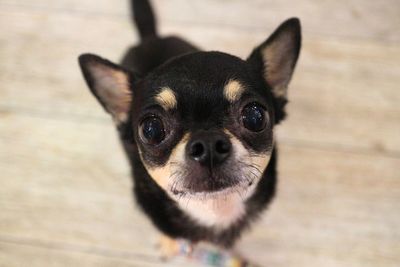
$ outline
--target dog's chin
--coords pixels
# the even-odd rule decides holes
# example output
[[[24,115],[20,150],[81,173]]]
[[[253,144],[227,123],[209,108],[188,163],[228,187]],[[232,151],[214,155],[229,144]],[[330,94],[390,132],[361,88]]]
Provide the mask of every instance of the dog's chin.
[[[196,199],[194,198],[203,199],[218,198],[233,194],[245,195],[247,190],[253,185],[256,179],[241,181],[228,181],[224,183],[215,183],[215,180],[200,186],[183,187],[179,188],[173,187],[169,189],[172,195],[178,198],[187,198]]]
[[[166,190],[173,199],[178,200],[183,198],[198,199],[207,199],[227,196],[231,194],[238,194],[241,196],[246,196],[250,189],[254,189],[254,185],[259,181],[262,175],[263,171],[252,163],[245,160],[236,160],[234,161],[230,161],[218,167],[213,168],[212,170],[198,165],[193,165],[186,163],[183,165],[175,165],[173,171],[173,175],[170,176],[170,181]]]

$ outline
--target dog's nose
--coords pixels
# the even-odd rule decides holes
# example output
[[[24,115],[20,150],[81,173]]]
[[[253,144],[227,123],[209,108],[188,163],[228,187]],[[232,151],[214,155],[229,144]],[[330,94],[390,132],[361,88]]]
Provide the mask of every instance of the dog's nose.
[[[193,137],[187,146],[187,154],[189,158],[198,162],[203,165],[207,165],[211,168],[225,161],[229,156],[231,152],[231,143],[229,139],[223,134],[209,133],[205,132]]]

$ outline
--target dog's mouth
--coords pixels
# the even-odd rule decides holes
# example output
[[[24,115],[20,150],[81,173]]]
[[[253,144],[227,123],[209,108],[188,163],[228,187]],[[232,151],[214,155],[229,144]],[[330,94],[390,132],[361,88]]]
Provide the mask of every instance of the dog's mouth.
[[[253,185],[257,177],[246,178],[240,179],[222,179],[211,176],[201,182],[193,183],[193,182],[188,181],[179,183],[175,183],[171,186],[170,190],[174,196],[181,197],[187,196],[194,197],[216,197],[222,195],[226,195],[232,193],[239,193],[244,191]]]
[[[211,197],[225,195],[236,192],[240,194],[246,193],[252,185],[256,184],[262,175],[262,170],[257,165],[245,160],[235,160],[219,166],[216,166],[212,169],[194,164],[187,163],[181,164],[174,164],[172,174],[170,177],[169,191],[172,197],[177,198],[187,197],[194,198]]]
[[[175,196],[180,197],[190,196],[191,197],[202,197],[206,198],[207,197],[211,198],[216,197],[223,195],[228,195],[232,193],[236,193],[241,194],[242,191],[252,186],[254,182],[252,181],[250,182],[249,182],[245,185],[238,184],[233,186],[221,188],[219,190],[205,191],[198,191],[179,189],[171,189],[171,191]]]

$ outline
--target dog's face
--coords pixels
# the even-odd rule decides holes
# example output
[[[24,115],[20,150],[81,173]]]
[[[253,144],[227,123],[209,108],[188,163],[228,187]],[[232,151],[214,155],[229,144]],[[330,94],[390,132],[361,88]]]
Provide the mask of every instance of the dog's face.
[[[119,127],[130,128],[134,142],[137,147],[142,162],[152,179],[173,198],[178,200],[188,196],[193,199],[232,193],[246,194],[253,189],[261,177],[268,163],[273,146],[273,128],[284,116],[284,106],[286,102],[286,90],[299,54],[300,44],[300,28],[298,20],[292,19],[282,24],[269,39],[254,50],[246,61],[227,54],[216,52],[200,52],[184,55],[167,62],[143,78],[139,78],[134,74],[110,62],[93,55],[85,55],[80,58],[81,66],[89,86],[94,94]]]
[[[161,187],[174,196],[181,197],[186,195],[201,196],[241,189],[253,184],[261,175],[268,161],[268,156],[272,148],[272,130],[274,122],[273,98],[246,62],[230,55],[214,52],[199,52],[183,56],[164,65],[141,82],[139,92],[133,99],[134,110],[132,117],[136,140],[142,160],[148,172]]]

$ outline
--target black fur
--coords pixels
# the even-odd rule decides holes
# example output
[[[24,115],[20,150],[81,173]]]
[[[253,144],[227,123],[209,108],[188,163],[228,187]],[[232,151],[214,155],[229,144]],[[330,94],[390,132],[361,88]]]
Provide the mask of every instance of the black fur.
[[[93,93],[105,108],[104,102],[93,87],[93,76],[85,67],[92,60],[96,60],[112,68],[119,68],[129,76],[133,98],[127,120],[117,126],[125,150],[131,163],[134,182],[134,194],[139,205],[157,227],[166,234],[175,238],[185,238],[194,242],[207,241],[226,247],[232,246],[245,228],[265,209],[275,193],[277,149],[273,144],[273,127],[285,117],[284,107],[288,99],[274,96],[265,76],[265,65],[260,54],[263,48],[273,41],[274,37],[284,31],[292,32],[293,46],[290,50],[294,68],[300,48],[300,28],[298,19],[288,20],[266,41],[253,51],[246,61],[234,56],[219,52],[203,52],[184,40],[176,37],[158,37],[154,16],[147,0],[133,0],[134,21],[136,22],[142,42],[138,45],[129,49],[121,63],[121,67],[100,58],[89,55],[80,56],[80,62],[84,76]],[[176,202],[150,177],[139,155],[139,148],[146,164],[150,166],[162,166],[166,163],[172,150],[186,132],[204,130],[222,133],[223,128],[228,129],[243,145],[251,153],[271,153],[271,158],[265,170],[258,170],[263,174],[254,193],[245,203],[246,214],[224,230],[204,226],[190,218],[181,210]],[[147,113],[156,114],[162,118],[169,134],[165,141],[154,147],[139,141],[138,126]],[[242,127],[238,118],[244,106],[255,100],[264,107],[269,117],[266,129],[258,133],[252,133]],[[166,112],[157,105],[154,98],[160,88],[166,86],[174,90],[178,104],[176,109]],[[245,93],[237,103],[231,104],[223,97],[223,87],[229,79],[237,80],[246,87]],[[234,176],[236,170],[234,164],[228,160],[223,171],[228,176]]]

